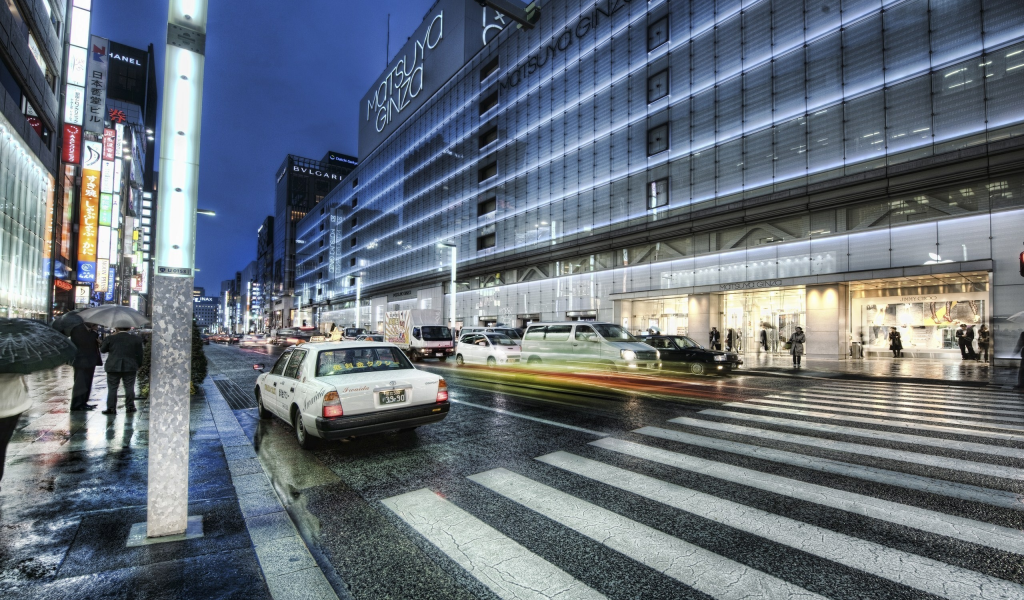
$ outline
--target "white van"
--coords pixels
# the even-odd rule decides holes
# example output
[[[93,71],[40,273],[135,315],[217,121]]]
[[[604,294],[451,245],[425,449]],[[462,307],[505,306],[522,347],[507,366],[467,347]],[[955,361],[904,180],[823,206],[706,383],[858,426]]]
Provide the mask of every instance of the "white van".
[[[546,363],[579,363],[602,364],[619,368],[641,368],[660,369],[660,356],[657,350],[639,341],[618,325],[598,322],[534,323],[527,328],[521,344],[521,359],[531,366]]]

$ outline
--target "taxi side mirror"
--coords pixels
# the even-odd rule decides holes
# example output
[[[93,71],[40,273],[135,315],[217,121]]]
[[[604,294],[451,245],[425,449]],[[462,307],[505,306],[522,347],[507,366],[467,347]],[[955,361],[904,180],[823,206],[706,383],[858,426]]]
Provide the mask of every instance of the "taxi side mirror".
[[[260,364],[254,364],[253,367],[254,370],[262,373],[264,370],[265,365],[262,363],[258,363]]]

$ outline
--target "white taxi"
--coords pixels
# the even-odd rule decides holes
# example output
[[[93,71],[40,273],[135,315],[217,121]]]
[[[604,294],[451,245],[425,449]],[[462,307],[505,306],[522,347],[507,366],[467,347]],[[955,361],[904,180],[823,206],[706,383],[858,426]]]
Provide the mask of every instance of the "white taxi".
[[[491,367],[501,364],[511,364],[520,362],[521,349],[517,341],[501,333],[478,332],[463,334],[460,339],[456,349],[456,362],[460,365],[468,363],[485,363]]]
[[[306,343],[286,349],[269,372],[263,372],[264,364],[255,364],[254,369],[260,371],[255,388],[260,418],[280,417],[293,426],[299,446],[305,449],[313,447],[317,438],[331,440],[395,429],[406,430],[443,420],[449,410],[447,385],[442,378],[415,368],[399,348],[390,344],[358,342]]]

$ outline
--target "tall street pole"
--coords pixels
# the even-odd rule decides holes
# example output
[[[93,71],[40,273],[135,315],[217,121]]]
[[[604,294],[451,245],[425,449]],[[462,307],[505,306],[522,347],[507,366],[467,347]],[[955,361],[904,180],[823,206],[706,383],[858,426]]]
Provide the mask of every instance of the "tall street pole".
[[[191,536],[197,523],[201,532],[201,517],[188,518],[188,499],[191,336],[201,117],[208,0],[169,0],[159,164],[160,180],[157,202],[155,272],[152,293],[152,317],[153,321],[146,537],[151,538],[184,534]]]
[[[451,242],[442,242],[438,245],[448,248],[451,252],[451,271],[450,294],[450,331],[454,335],[456,319],[456,279],[457,247],[455,243]]]

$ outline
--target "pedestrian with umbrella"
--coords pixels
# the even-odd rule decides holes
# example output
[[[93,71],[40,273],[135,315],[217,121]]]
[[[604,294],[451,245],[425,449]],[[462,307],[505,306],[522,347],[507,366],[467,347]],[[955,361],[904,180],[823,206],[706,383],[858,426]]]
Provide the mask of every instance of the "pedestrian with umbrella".
[[[96,407],[87,404],[90,396],[96,367],[103,364],[99,349],[98,335],[95,325],[83,322],[72,327],[69,334],[71,341],[77,349],[72,365],[74,369],[74,379],[70,411],[85,411],[92,410]]]
[[[113,305],[107,305],[84,310],[79,315],[84,321],[116,329],[116,333],[105,338],[100,347],[100,353],[109,353],[104,367],[106,372],[108,389],[106,409],[102,413],[106,415],[116,415],[117,396],[119,385],[123,382],[125,390],[125,408],[128,413],[135,412],[135,384],[137,372],[143,362],[144,346],[140,336],[129,333],[129,328],[148,324],[148,319],[141,313],[128,307]]]
[[[75,358],[77,349],[66,336],[40,322],[26,319],[0,319],[0,480],[2,480],[7,448],[21,414],[31,407],[32,402],[29,396],[25,375],[39,371],[45,371],[70,362]]]

